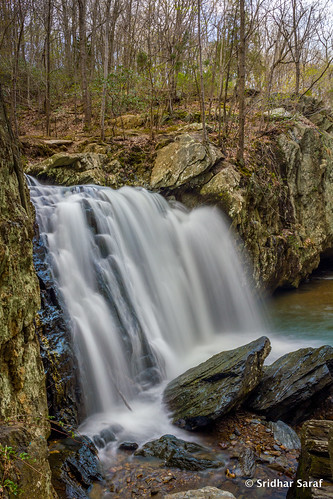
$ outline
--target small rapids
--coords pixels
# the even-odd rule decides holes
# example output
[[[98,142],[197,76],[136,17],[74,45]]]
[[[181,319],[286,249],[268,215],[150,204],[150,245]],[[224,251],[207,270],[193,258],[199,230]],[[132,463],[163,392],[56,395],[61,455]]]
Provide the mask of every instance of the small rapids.
[[[202,207],[189,212],[177,202],[171,205],[159,195],[139,188],[124,187],[117,191],[108,188],[93,186],[62,187],[42,185],[28,176],[31,198],[35,206],[41,239],[48,252],[48,261],[70,318],[73,342],[79,365],[81,382],[88,417],[80,430],[91,436],[113,425],[119,429],[118,441],[131,440],[140,443],[167,433],[182,434],[171,423],[161,401],[163,388],[169,380],[221,350],[234,348],[261,336],[265,331],[258,308],[245,277],[229,227],[218,208]]]

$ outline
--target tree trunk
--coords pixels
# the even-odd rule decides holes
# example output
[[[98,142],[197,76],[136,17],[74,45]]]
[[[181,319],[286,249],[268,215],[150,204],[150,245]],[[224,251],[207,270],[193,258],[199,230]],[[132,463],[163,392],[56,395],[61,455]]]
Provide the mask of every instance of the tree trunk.
[[[239,0],[240,12],[240,29],[239,52],[239,64],[238,87],[239,116],[238,144],[237,156],[237,160],[242,164],[244,163],[244,140],[245,118],[245,56],[246,46],[245,23],[245,0]]]
[[[104,56],[103,79],[102,99],[101,104],[101,140],[104,141],[105,139],[105,113],[106,105],[107,83],[108,70],[109,54],[109,36],[110,14],[111,0],[107,0],[106,8],[105,25],[104,50]]]
[[[51,0],[48,0],[47,10],[46,29],[46,35],[45,58],[45,74],[46,78],[45,83],[46,90],[45,95],[45,104],[46,126],[46,135],[49,136],[51,131],[50,128],[51,115],[50,100],[50,49],[51,27],[51,18],[52,12]]]
[[[82,93],[82,97],[84,113],[84,120],[85,126],[88,130],[91,125],[91,106],[87,72],[87,62],[86,39],[86,0],[77,0],[79,9],[79,19],[80,55],[81,77]]]
[[[208,143],[208,139],[207,134],[205,118],[205,106],[204,83],[203,76],[202,59],[202,55],[201,32],[201,0],[197,0],[198,18],[198,34],[199,56],[199,60],[200,82],[200,103],[202,119],[203,131],[203,141],[206,145]]]

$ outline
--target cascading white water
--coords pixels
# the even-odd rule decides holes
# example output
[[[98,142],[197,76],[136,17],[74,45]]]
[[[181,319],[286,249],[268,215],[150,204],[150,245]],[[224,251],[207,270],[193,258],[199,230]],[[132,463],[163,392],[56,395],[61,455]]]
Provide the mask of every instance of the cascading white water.
[[[166,424],[167,419],[156,399],[164,380],[172,378],[187,368],[217,352],[216,343],[229,339],[230,348],[262,335],[263,329],[256,305],[251,295],[227,225],[218,209],[203,207],[189,212],[179,204],[171,206],[161,196],[142,189],[125,187],[117,191],[108,188],[93,186],[62,187],[42,185],[29,177],[31,197],[35,205],[41,237],[48,249],[49,262],[71,319],[74,344],[78,357],[87,410],[95,424],[98,420],[101,427],[108,423],[108,413],[112,421],[127,422],[131,433],[145,420],[142,438],[146,438],[146,432],[158,433],[158,423]],[[150,409],[150,420],[144,408],[147,403],[147,393],[158,409],[155,413]],[[124,407],[124,398],[138,412],[134,415]]]

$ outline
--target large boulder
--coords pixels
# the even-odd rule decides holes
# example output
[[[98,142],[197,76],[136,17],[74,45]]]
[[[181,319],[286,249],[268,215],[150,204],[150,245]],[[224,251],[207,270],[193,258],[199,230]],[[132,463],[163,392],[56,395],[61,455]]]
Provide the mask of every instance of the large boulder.
[[[188,430],[194,430],[207,425],[239,406],[258,384],[261,378],[263,363],[270,351],[270,343],[267,337],[262,337],[257,340],[233,350],[219,353],[200,365],[187,371],[168,384],[164,393],[164,400],[171,412],[173,423]]]
[[[221,151],[211,144],[207,145],[203,144],[201,139],[193,135],[187,134],[183,134],[175,139],[175,141],[169,144],[158,151],[151,177],[151,184],[152,188],[178,187],[207,171],[211,169],[222,157]]]
[[[160,439],[149,442],[145,444],[139,449],[135,451],[134,456],[153,457],[163,460],[165,466],[178,468],[184,470],[198,471],[210,468],[217,468],[223,466],[224,463],[219,460],[217,456],[198,444],[191,442],[187,442],[183,440],[179,439],[172,435],[163,435]]]
[[[272,420],[281,420],[294,424],[305,420],[311,413],[316,406],[316,402],[326,397],[333,386],[333,348],[329,346],[324,346],[319,348],[306,348],[286,354],[271,365],[265,368],[263,378],[247,403],[247,407],[256,412],[263,414]]]
[[[310,420],[303,425],[301,435],[301,443],[302,447],[296,479],[293,487],[287,497],[296,499],[327,498],[333,498],[333,477],[330,462],[329,446],[332,446],[333,421],[319,420]]]

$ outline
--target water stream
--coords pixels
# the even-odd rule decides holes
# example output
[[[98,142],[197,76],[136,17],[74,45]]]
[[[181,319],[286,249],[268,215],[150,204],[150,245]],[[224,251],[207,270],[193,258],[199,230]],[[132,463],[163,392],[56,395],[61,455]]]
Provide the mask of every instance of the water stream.
[[[266,331],[259,308],[253,297],[239,258],[233,235],[218,208],[204,207],[189,211],[177,203],[171,205],[159,195],[142,189],[125,187],[117,191],[108,188],[93,186],[62,187],[42,185],[29,177],[30,194],[35,207],[41,238],[48,250],[48,261],[70,317],[74,345],[78,360],[88,418],[80,430],[91,436],[115,424],[122,427],[118,440],[135,440],[138,444],[166,433],[181,434],[181,430],[172,427],[161,401],[161,394],[167,381],[219,351],[234,348],[259,337]],[[269,334],[273,347],[272,360],[281,354],[304,345],[299,338],[288,338],[279,333]]]

